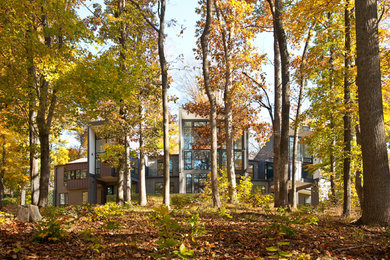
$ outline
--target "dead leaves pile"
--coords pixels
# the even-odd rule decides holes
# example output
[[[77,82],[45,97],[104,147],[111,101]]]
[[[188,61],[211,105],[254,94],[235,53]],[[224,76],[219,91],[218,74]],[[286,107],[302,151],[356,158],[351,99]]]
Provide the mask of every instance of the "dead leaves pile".
[[[265,213],[259,210],[234,210],[229,213],[233,218],[228,218],[215,214],[200,214],[200,222],[207,231],[192,241],[183,237],[183,241],[178,241],[179,245],[184,244],[188,250],[194,250],[193,258],[203,259],[222,258],[238,259],[247,258],[268,258],[276,254],[268,249],[286,252],[290,255],[289,259],[390,259],[390,229],[379,227],[355,226],[336,216],[318,215],[319,219],[318,224],[308,225],[295,224],[288,222],[285,226],[294,230],[290,235],[280,231],[280,217],[274,212]],[[80,219],[67,229],[68,235],[62,240],[56,243],[45,244],[31,241],[37,225],[14,220],[11,216],[1,218],[0,225],[0,259],[29,259],[33,258],[68,259],[103,259],[112,258],[116,259],[155,258],[162,256],[170,258],[179,258],[172,252],[179,249],[171,248],[159,249],[157,242],[159,238],[159,229],[151,223],[150,212],[134,207],[134,209],[121,216],[111,220],[90,222]],[[178,211],[174,214],[175,220],[181,223],[186,223],[188,217]],[[111,228],[109,222],[114,223]]]

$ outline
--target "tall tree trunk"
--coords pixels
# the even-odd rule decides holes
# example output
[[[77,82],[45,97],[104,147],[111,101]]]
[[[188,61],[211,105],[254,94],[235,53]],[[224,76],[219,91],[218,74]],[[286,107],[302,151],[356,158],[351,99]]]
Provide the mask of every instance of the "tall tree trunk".
[[[209,62],[208,55],[209,57],[208,37],[212,20],[212,0],[207,0],[206,5],[207,5],[206,20],[203,32],[200,39],[202,52],[202,63],[204,82],[205,89],[210,103],[210,116],[211,138],[211,176],[212,188],[213,208],[220,208],[221,204],[218,187],[218,179],[217,144],[217,119],[216,102],[216,98],[214,93],[210,85],[209,78]]]
[[[140,100],[139,111],[140,116],[139,137],[139,151],[140,156],[139,171],[139,202],[140,206],[146,206],[147,204],[146,187],[146,182],[145,161],[144,141],[145,117],[145,110],[142,103],[144,101]]]
[[[158,50],[160,63],[162,82],[162,89],[163,111],[163,125],[164,161],[164,194],[163,198],[164,204],[168,207],[170,207],[170,187],[169,154],[169,125],[168,102],[167,94],[168,84],[168,64],[165,57],[164,41],[165,35],[165,18],[166,0],[160,0],[160,10],[159,14],[160,22],[160,26],[158,32]]]
[[[4,177],[5,173],[6,155],[6,143],[5,136],[3,135],[1,136],[2,142],[2,155],[0,169],[0,208],[1,210],[3,206],[4,194]]]
[[[118,201],[119,205],[123,206],[124,204],[124,182],[125,178],[124,177],[125,175],[124,170],[124,166],[123,168],[124,162],[123,164],[124,159],[121,159],[119,163],[120,165],[118,169],[119,173],[118,174]]]
[[[288,206],[288,166],[289,162],[288,158],[289,140],[289,128],[290,94],[290,90],[289,55],[287,45],[287,37],[283,26],[282,15],[283,9],[283,5],[281,0],[275,0],[275,14],[274,19],[275,23],[275,27],[279,45],[281,57],[282,88],[282,102],[281,125],[280,155],[280,159],[279,178],[280,187],[279,198],[281,206]]]
[[[125,202],[130,203],[131,201],[131,158],[130,139],[129,135],[126,134],[125,139]]]
[[[48,206],[49,185],[50,175],[50,143],[49,138],[52,121],[54,116],[54,112],[57,101],[57,90],[53,89],[49,94],[49,82],[46,80],[44,75],[41,75],[38,100],[39,104],[36,121],[39,133],[38,133],[40,142],[41,160],[41,169],[39,185],[39,201],[38,203],[39,207],[44,207]],[[44,43],[47,49],[51,47],[51,37],[47,19],[45,7],[46,7],[46,1],[44,1],[44,6],[42,6],[42,13],[41,22],[44,33]],[[63,44],[62,35],[58,35],[59,49],[61,49]]]
[[[338,202],[336,195],[335,174],[336,173],[335,166],[335,155],[334,157],[335,140],[333,130],[334,132],[334,126],[333,117],[331,116],[329,125],[332,131],[332,135],[330,145],[329,144],[330,149],[329,153],[330,163],[330,174],[331,172],[330,178],[331,192],[331,196],[330,200],[335,206]],[[334,65],[334,45],[332,44],[329,49],[329,53],[330,59],[329,58],[330,70],[330,77],[329,81],[330,89],[333,89],[334,85],[334,70],[335,72]],[[327,15],[328,17],[328,28],[332,28],[331,27],[331,23],[332,23],[331,17],[331,13],[329,11]],[[330,36],[327,41],[331,41]],[[330,29],[327,30],[329,30],[329,36],[331,33]]]
[[[50,148],[49,137],[49,131],[47,126],[43,120],[43,122],[39,119],[37,119],[38,123],[39,134],[39,138],[41,147],[41,170],[39,192],[39,207],[44,207],[48,206],[49,185],[50,177],[50,151],[49,146]],[[39,113],[38,111],[38,118],[40,118]]]
[[[363,193],[364,198],[361,222],[364,224],[377,224],[390,225],[390,178],[384,126],[381,80],[377,9],[377,2],[374,0],[355,0],[356,16],[357,59],[357,81],[359,101],[359,109],[363,162],[363,176],[364,180]]]
[[[29,118],[28,122],[29,138],[29,152],[30,174],[31,204],[38,205],[39,197],[39,184],[38,145],[39,139],[38,141],[36,126],[36,120],[37,112],[35,107],[36,105],[36,100],[34,91],[36,91],[36,77],[35,72],[33,55],[33,51],[31,47],[32,43],[31,35],[32,29],[27,30],[27,40],[26,50],[28,62],[28,69],[27,69],[29,85]]]
[[[39,199],[39,178],[38,149],[38,139],[36,131],[35,124],[37,114],[35,108],[34,109],[35,104],[33,96],[31,97],[29,107],[29,144],[30,170],[31,192],[31,205],[38,205]]]
[[[314,25],[314,23],[309,29],[301,59],[300,69],[299,74],[299,93],[298,97],[297,108],[294,125],[293,149],[292,160],[292,202],[291,204],[293,208],[297,208],[297,202],[296,181],[297,170],[296,163],[298,146],[299,128],[299,119],[300,115],[303,96],[304,89],[305,85],[304,66],[305,59],[307,50],[311,36],[311,30]]]
[[[273,33],[274,39],[274,110],[273,133],[274,140],[273,147],[273,159],[274,181],[274,195],[275,193],[274,202],[274,206],[278,208],[281,204],[279,200],[279,191],[280,191],[279,187],[280,165],[279,161],[280,155],[280,143],[281,121],[281,77],[280,79],[281,72],[280,51],[275,29]]]
[[[351,214],[351,145],[352,137],[351,114],[351,102],[352,104],[351,95],[351,75],[350,70],[352,65],[351,50],[351,14],[349,8],[349,1],[347,1],[345,9],[345,60],[344,83],[344,97],[345,113],[343,118],[344,122],[344,155],[343,170],[344,192],[343,215],[348,218]]]

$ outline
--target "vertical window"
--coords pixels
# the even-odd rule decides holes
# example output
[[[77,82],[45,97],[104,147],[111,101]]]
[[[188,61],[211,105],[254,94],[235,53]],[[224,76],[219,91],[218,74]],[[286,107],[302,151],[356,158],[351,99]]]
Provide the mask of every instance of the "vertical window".
[[[184,154],[184,169],[187,170],[191,170],[192,168],[192,152],[190,151],[185,151]]]
[[[242,164],[242,160],[243,160],[242,156],[242,152],[234,152],[234,157],[235,169],[238,170],[242,170],[243,165]]]
[[[60,193],[59,196],[60,194],[59,199],[60,201],[59,202],[60,206],[63,206],[68,205],[68,193]]]
[[[273,171],[273,163],[269,162],[266,162],[265,165],[265,171],[266,179],[272,180],[274,176]]]
[[[158,162],[157,167],[157,175],[159,176],[163,176],[164,172],[164,166],[163,162]]]
[[[86,170],[82,170],[81,173],[81,179],[83,179],[87,178],[87,171]]]
[[[210,169],[210,152],[208,151],[194,151],[194,169],[199,170],[206,170]]]
[[[254,165],[253,164],[249,164],[248,171],[248,175],[253,181],[254,177]]]
[[[221,167],[222,169],[226,169],[227,167],[227,158],[226,151],[221,151]]]
[[[106,190],[107,188],[106,192],[107,190],[107,195],[114,195],[114,186],[112,185],[108,186],[107,186]]]
[[[81,179],[81,170],[77,170],[75,171],[76,173],[76,179]]]
[[[192,128],[190,127],[184,127],[183,131],[184,137],[183,135],[184,141],[184,149],[192,149]]]
[[[63,179],[65,188],[67,185],[68,178],[69,172],[68,171],[64,171],[64,178]]]
[[[187,174],[186,177],[186,192],[188,193],[192,193],[192,176],[191,174]]]

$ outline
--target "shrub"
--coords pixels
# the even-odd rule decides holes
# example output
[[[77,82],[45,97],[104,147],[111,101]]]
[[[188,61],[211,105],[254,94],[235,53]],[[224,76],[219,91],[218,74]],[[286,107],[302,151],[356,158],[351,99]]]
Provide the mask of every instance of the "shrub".
[[[62,240],[68,236],[68,234],[63,228],[64,225],[68,224],[61,221],[57,219],[51,219],[47,222],[43,222],[45,221],[38,222],[37,226],[37,230],[33,235],[33,241],[41,243],[54,243],[58,242]]]
[[[239,181],[238,185],[236,187],[237,194],[237,198],[240,203],[248,203],[250,199],[253,185],[250,177],[240,176],[236,176]],[[229,199],[229,186],[230,186],[227,175],[227,171],[224,169],[219,169],[220,173],[218,177],[218,187],[221,200],[222,203],[226,203]],[[203,200],[210,204],[212,200],[211,194],[212,196],[211,177],[211,173],[209,173],[206,180],[204,189],[202,195]]]
[[[123,216],[125,208],[113,202],[109,202],[101,206],[96,206],[92,209],[94,209],[94,214],[93,218],[96,220],[100,220],[101,221],[105,220],[109,220],[113,217]]]

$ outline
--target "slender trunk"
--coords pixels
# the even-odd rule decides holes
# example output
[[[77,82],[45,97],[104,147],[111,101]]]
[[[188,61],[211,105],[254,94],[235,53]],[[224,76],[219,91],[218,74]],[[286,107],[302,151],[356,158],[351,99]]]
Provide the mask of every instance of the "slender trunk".
[[[298,97],[297,108],[294,125],[293,149],[292,162],[292,208],[296,208],[297,204],[296,181],[297,169],[296,164],[298,144],[299,128],[299,119],[300,115],[303,96],[304,89],[305,85],[304,66],[305,59],[308,46],[310,41],[312,25],[309,29],[307,38],[306,39],[304,49],[302,55],[299,74],[299,93]]]
[[[225,78],[224,95],[225,117],[225,135],[227,166],[227,174],[229,186],[228,188],[229,196],[229,202],[234,204],[238,204],[237,198],[236,183],[236,179],[234,161],[234,145],[233,124],[233,120],[232,81],[231,55],[231,51],[232,45],[228,41],[231,37],[231,31],[229,31],[227,36],[227,28],[223,28],[224,26],[221,21],[222,17],[220,14],[220,10],[215,0],[214,5],[216,10],[217,18],[220,22],[221,29],[222,33],[222,39],[224,56]]]
[[[335,174],[336,174],[335,167],[335,155],[334,157],[335,140],[333,130],[334,132],[334,125],[333,118],[331,115],[330,122],[330,128],[332,131],[332,135],[331,139],[329,155],[330,161],[330,176],[331,192],[331,196],[330,200],[335,206],[338,202],[336,195]],[[329,49],[329,53],[330,59],[329,58],[330,70],[330,78],[329,80],[330,90],[332,90],[335,84],[334,83],[334,47],[332,44]],[[328,27],[331,28],[331,14],[329,11],[328,16],[328,23],[329,23]],[[330,31],[329,34],[331,33]],[[330,38],[329,41],[331,40]]]
[[[118,171],[119,171],[118,176],[118,204],[122,206],[124,205],[124,179],[125,181],[124,174],[125,176],[124,172],[123,161],[125,160],[120,160],[119,164],[120,164]]]
[[[32,42],[31,35],[31,28],[27,32],[27,40],[26,51],[28,62],[28,69],[27,69],[29,85],[29,119],[28,123],[29,137],[29,156],[30,170],[31,192],[31,204],[38,205],[39,197],[39,181],[38,148],[38,141],[36,126],[36,120],[37,112],[35,107],[36,103],[36,99],[34,91],[36,91],[36,77],[35,73],[33,55],[33,51],[31,47]]]
[[[39,133],[38,132],[41,148],[41,169],[39,185],[39,201],[38,203],[39,207],[46,207],[48,204],[49,184],[50,176],[50,143],[49,138],[52,121],[54,116],[54,112],[57,101],[57,93],[56,88],[49,92],[49,82],[46,80],[44,75],[41,75],[41,82],[39,88],[39,95],[38,99],[39,103],[36,120]],[[46,0],[42,9],[42,14],[41,21],[44,33],[44,42],[47,48],[51,48],[51,37],[46,14],[45,11]],[[59,49],[62,48],[63,39],[62,35],[59,35]]]
[[[142,103],[144,101],[140,100],[139,111],[140,116],[139,137],[139,151],[140,156],[139,173],[139,202],[140,206],[146,206],[147,204],[146,187],[145,158],[144,145],[144,141],[145,117],[145,110]]]
[[[129,135],[126,135],[125,138],[125,202],[130,203],[131,201],[131,154],[130,143],[130,139]]]
[[[281,57],[282,88],[282,102],[281,125],[280,155],[280,159],[279,178],[280,187],[279,198],[281,206],[288,206],[288,160],[289,138],[289,130],[290,94],[290,84],[289,61],[289,55],[287,45],[287,37],[283,26],[282,15],[283,5],[281,0],[275,0],[275,15],[274,19],[275,23],[275,27],[279,45]]]
[[[29,112],[29,147],[30,165],[30,169],[31,191],[31,205],[38,205],[39,197],[39,179],[38,150],[38,142],[39,142],[36,131],[35,126],[35,122],[37,113],[34,108],[34,103],[31,97],[29,107],[30,105]]]
[[[5,164],[6,162],[6,143],[5,136],[3,135],[1,136],[2,142],[2,156],[0,168],[0,208],[1,210],[3,206],[4,194],[4,178],[6,166]]]
[[[205,89],[210,103],[210,116],[211,138],[211,176],[212,188],[213,208],[220,208],[221,204],[218,187],[218,174],[217,170],[218,165],[217,158],[217,121],[216,100],[215,95],[212,90],[210,85],[209,78],[209,62],[208,55],[209,57],[208,37],[212,20],[212,0],[207,0],[207,6],[206,21],[204,29],[200,39],[202,52],[202,65]]]
[[[378,30],[377,3],[375,0],[355,0],[356,16],[357,59],[357,81],[359,101],[359,113],[361,132],[361,137],[363,161],[363,174],[364,182],[363,191],[364,201],[362,209],[363,211],[361,221],[364,224],[377,224],[390,225],[390,178],[384,126],[382,96]]]
[[[280,151],[280,143],[281,121],[281,77],[280,79],[281,70],[280,53],[279,46],[275,30],[274,31],[274,82],[274,111],[273,134],[274,138],[273,149],[274,185],[274,195],[275,193],[274,202],[274,207],[280,207],[279,194],[279,183],[280,169],[279,165]]]
[[[49,183],[50,179],[50,151],[49,146],[50,148],[49,137],[49,131],[45,123],[38,119],[39,138],[41,147],[40,152],[41,150],[41,170],[39,192],[39,206],[44,207],[48,206]]]
[[[168,102],[167,94],[168,84],[168,65],[165,56],[164,41],[165,35],[165,18],[166,0],[160,0],[160,6],[159,10],[160,26],[158,32],[158,49],[160,64],[162,84],[163,115],[163,130],[164,162],[164,192],[163,201],[166,206],[170,208],[170,187],[169,154],[169,125]]]
[[[230,99],[229,101],[225,102],[225,122],[226,140],[226,144],[227,166],[227,173],[229,184],[229,199],[231,203],[236,204],[238,203],[237,198],[236,182],[236,178],[234,160],[234,144],[233,127],[232,104]],[[228,97],[224,100],[229,99]]]
[[[349,8],[349,1],[347,1],[345,9],[345,61],[344,84],[344,97],[345,113],[343,118],[344,122],[344,157],[343,170],[344,192],[343,215],[348,218],[351,214],[351,145],[352,137],[351,114],[351,89],[351,75],[350,70],[352,65],[351,50],[351,14]]]

